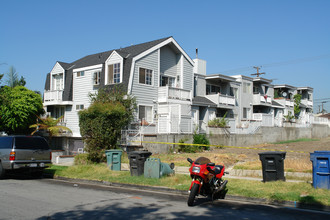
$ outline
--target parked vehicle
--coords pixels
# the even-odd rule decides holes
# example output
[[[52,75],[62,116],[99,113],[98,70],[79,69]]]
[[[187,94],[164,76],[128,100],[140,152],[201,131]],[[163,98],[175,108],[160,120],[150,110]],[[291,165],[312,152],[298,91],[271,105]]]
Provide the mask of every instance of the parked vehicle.
[[[193,206],[194,201],[196,196],[200,195],[205,196],[211,196],[212,200],[222,198],[224,198],[226,191],[226,185],[228,181],[222,179],[223,174],[228,174],[228,172],[225,172],[225,166],[221,165],[215,165],[215,163],[211,163],[209,159],[204,157],[200,157],[193,161],[189,158],[186,159],[190,162],[191,166],[189,170],[192,181],[191,185],[189,189],[188,206]]]
[[[25,170],[30,171],[34,175],[41,175],[43,171],[51,162],[51,151],[47,142],[43,137],[35,136],[28,136],[17,135],[13,136],[8,136],[0,137],[0,179],[4,176],[6,171],[11,171]]]

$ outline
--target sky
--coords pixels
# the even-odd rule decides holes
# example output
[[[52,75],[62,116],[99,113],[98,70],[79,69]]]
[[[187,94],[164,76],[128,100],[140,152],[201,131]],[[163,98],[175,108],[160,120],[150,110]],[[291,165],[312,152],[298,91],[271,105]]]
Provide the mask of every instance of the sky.
[[[0,73],[7,73],[10,66],[14,66],[18,74],[26,79],[26,88],[43,92],[47,73],[51,71],[57,61],[71,62],[88,55],[172,36],[192,59],[196,58],[195,49],[199,51],[198,57],[207,61],[207,74],[242,75],[251,76],[255,71],[254,66],[261,66],[261,72],[267,73],[261,77],[273,80],[273,84],[284,84],[300,87],[308,86],[314,88],[314,113],[318,112],[322,101],[325,110],[330,113],[330,0],[209,0],[199,1],[169,0],[165,1],[129,0],[122,1],[102,0],[58,0],[54,1],[36,0],[0,0]]]

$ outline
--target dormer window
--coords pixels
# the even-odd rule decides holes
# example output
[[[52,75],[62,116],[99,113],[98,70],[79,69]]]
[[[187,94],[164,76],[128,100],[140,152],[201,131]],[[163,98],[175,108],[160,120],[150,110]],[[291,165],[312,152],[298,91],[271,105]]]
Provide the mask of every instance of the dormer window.
[[[53,89],[56,90],[63,90],[64,86],[63,78],[63,74],[62,73],[60,74],[53,75]]]
[[[114,64],[108,65],[108,84],[116,84],[121,82],[120,75],[121,75],[120,70],[120,63],[116,63]]]

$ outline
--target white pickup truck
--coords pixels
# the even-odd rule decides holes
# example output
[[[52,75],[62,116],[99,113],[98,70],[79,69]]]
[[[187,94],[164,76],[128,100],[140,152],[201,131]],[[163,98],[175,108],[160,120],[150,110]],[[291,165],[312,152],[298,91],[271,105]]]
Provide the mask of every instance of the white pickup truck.
[[[0,137],[0,179],[4,176],[6,171],[10,170],[14,171],[21,170],[25,170],[29,171],[34,175],[41,175],[43,171],[51,162],[51,151],[47,142],[43,137],[35,136],[29,136],[16,135],[10,136]]]

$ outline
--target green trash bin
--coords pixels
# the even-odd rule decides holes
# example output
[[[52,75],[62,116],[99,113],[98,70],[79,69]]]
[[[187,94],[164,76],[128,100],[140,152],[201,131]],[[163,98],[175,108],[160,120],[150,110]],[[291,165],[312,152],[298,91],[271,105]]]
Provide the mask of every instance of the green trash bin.
[[[107,165],[110,169],[111,170],[120,171],[121,169],[121,160],[122,150],[106,150],[105,152],[107,160]]]

